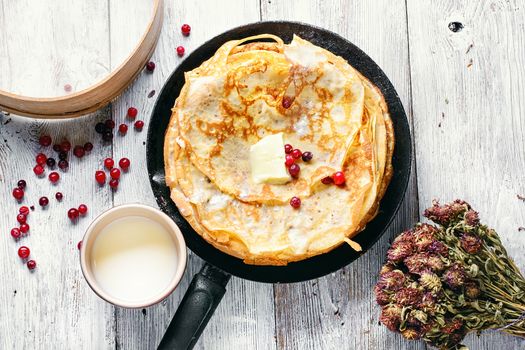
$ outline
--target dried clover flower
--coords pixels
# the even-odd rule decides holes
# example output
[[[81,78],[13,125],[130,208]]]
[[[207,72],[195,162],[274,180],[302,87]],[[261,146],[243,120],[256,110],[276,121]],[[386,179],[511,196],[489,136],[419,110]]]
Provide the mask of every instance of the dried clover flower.
[[[442,286],[441,280],[439,276],[434,273],[430,271],[426,271],[421,274],[419,281],[422,287],[429,291],[433,293],[437,293],[441,290]]]
[[[443,274],[443,280],[449,287],[453,289],[457,289],[463,286],[467,278],[466,272],[462,266],[458,264],[454,264],[454,265],[447,269]]]
[[[462,233],[461,240],[460,238],[462,248],[468,253],[471,254],[475,254],[480,250],[482,246],[482,239],[474,235],[468,233],[464,233],[463,235]]]

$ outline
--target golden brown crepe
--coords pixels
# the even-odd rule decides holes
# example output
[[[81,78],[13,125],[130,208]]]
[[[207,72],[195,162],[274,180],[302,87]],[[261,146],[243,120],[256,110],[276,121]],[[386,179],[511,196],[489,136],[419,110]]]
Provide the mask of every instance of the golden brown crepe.
[[[393,129],[386,104],[379,90],[341,58],[296,36],[290,44],[284,44],[281,39],[272,35],[263,35],[225,43],[214,56],[197,68],[185,74],[186,81],[175,104],[165,140],[166,183],[171,188],[171,196],[182,214],[199,234],[216,247],[251,264],[282,265],[329,251],[360,232],[375,215],[392,173],[391,159],[394,145]],[[300,177],[282,185],[254,182],[250,174],[249,149],[263,137],[282,132],[286,142],[304,151],[311,151],[315,156],[309,163],[301,163]],[[321,179],[341,170],[346,174],[345,186],[323,185]],[[292,196],[301,197],[301,209],[293,209],[288,203]],[[261,42],[243,43],[269,37],[276,43]],[[283,107],[283,97],[294,101],[288,109]]]

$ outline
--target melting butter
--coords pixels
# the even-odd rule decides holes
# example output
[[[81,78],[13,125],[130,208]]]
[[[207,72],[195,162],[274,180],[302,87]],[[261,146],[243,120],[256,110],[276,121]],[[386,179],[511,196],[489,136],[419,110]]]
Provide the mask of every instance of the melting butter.
[[[252,179],[256,183],[283,184],[291,180],[291,178],[287,171],[285,164],[285,158],[283,134],[279,133],[264,137],[255,144],[250,147],[250,163]]]

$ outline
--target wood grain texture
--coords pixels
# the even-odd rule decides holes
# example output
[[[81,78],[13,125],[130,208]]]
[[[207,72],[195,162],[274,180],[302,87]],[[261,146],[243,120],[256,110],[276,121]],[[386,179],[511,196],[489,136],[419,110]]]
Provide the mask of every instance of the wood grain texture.
[[[278,349],[418,349],[424,347],[421,343],[407,343],[399,336],[394,335],[378,324],[379,308],[376,304],[373,289],[390,240],[399,232],[414,223],[417,218],[417,196],[414,176],[412,176],[404,202],[394,222],[379,242],[361,258],[349,266],[331,275],[313,281],[296,284],[275,286],[275,299],[277,342]],[[288,1],[262,1],[262,12],[263,20],[284,19],[308,22],[331,30],[340,34],[361,48],[378,63],[389,77],[401,98],[408,116],[411,115],[408,45],[405,4],[397,1],[383,1],[365,2],[341,0],[325,2],[321,1],[301,2],[301,6],[291,6]],[[388,20],[378,20],[377,13],[388,14]]]
[[[523,66],[525,54],[525,9],[521,1],[430,1],[408,0],[408,14],[417,169],[421,212],[435,197],[447,202],[459,197],[468,201],[479,211],[483,222],[497,230],[509,251],[523,271],[525,270],[525,236],[517,228],[525,223],[525,203],[517,198],[516,194],[525,192],[523,177],[525,169],[524,139],[525,129],[525,107],[523,103],[525,74]],[[464,342],[472,349],[524,349],[525,341],[496,333],[488,333],[479,338],[473,335]],[[453,21],[463,22],[464,29],[455,33],[448,29],[448,24]]]

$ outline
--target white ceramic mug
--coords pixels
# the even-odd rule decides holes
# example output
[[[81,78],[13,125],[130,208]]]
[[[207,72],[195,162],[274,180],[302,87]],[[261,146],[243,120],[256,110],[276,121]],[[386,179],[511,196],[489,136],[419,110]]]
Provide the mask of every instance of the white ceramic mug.
[[[94,220],[88,228],[83,239],[80,254],[80,261],[83,274],[87,282],[93,291],[100,297],[106,301],[117,306],[128,308],[142,308],[150,306],[163,300],[171,294],[177,286],[181,279],[185,270],[187,257],[186,246],[184,239],[180,230],[171,218],[159,210],[145,205],[137,204],[128,204],[114,207],[103,213]],[[110,224],[118,219],[137,216],[152,220],[161,225],[171,236],[175,244],[176,254],[173,258],[177,260],[176,270],[172,280],[164,290],[160,290],[154,296],[147,300],[143,300],[139,302],[124,300],[115,295],[111,295],[102,289],[95,276],[93,269],[93,261],[92,252],[95,241],[99,234]]]

